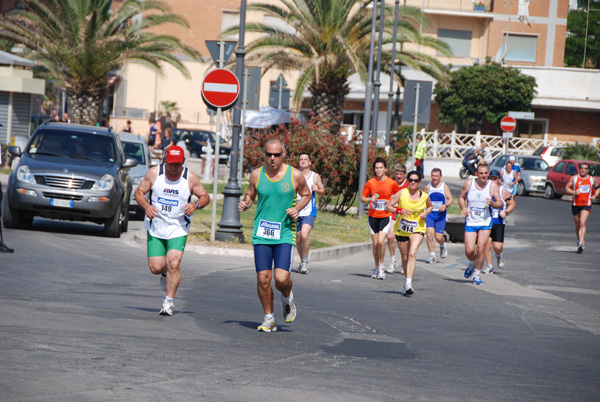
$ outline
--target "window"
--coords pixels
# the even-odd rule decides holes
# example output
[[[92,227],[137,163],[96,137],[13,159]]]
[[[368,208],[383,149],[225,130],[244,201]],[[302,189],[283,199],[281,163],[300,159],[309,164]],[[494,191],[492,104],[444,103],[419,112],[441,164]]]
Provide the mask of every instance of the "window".
[[[532,62],[536,61],[537,36],[530,36],[510,34],[505,35],[506,45],[506,60],[515,61]]]
[[[221,33],[229,28],[239,26],[240,20],[240,15],[238,11],[231,11],[223,10],[222,16],[221,29]],[[239,37],[238,33],[234,35],[229,35],[223,39],[232,40],[237,40]]]
[[[565,172],[566,175],[574,175],[578,173],[577,170],[577,168],[574,163],[568,163]]]
[[[508,161],[509,157],[510,156],[506,155],[500,157],[497,164],[495,165],[499,166],[504,167]]]
[[[558,173],[562,173],[564,169],[566,162],[561,162],[554,166],[553,171]]]
[[[471,53],[471,46],[472,32],[470,31],[453,30],[445,29],[438,29],[438,38],[446,42],[450,47],[455,57],[470,57]]]

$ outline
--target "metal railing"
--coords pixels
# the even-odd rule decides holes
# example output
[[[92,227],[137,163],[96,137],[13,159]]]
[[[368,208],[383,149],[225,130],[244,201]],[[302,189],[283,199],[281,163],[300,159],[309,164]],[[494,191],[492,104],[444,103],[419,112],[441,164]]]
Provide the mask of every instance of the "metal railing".
[[[476,0],[407,0],[406,3],[407,6],[415,7],[424,9],[443,10],[455,11],[472,12],[490,12],[491,10],[492,0],[482,0],[484,1]]]

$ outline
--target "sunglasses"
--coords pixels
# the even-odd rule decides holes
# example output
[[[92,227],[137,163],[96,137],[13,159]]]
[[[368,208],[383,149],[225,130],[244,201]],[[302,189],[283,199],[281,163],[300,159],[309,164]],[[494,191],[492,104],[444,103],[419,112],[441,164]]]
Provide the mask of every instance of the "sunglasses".
[[[396,173],[406,174],[406,171],[398,170],[397,169]]]
[[[419,179],[407,179],[408,182],[415,183],[419,183],[422,181]]]
[[[277,158],[282,156],[282,152],[277,153],[273,153],[265,152],[265,153],[267,157],[271,157],[273,156]]]

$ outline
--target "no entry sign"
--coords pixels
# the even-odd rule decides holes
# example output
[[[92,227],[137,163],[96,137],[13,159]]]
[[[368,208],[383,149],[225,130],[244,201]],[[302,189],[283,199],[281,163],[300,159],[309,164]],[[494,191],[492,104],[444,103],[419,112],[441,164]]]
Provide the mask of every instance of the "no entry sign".
[[[240,89],[240,84],[234,73],[224,69],[214,69],[205,78],[202,85],[202,97],[207,106],[214,109],[218,108],[227,109],[231,108],[235,103],[239,95]]]
[[[515,130],[516,126],[516,121],[513,117],[507,116],[503,118],[502,117],[500,124],[501,129],[505,132],[511,132]]]

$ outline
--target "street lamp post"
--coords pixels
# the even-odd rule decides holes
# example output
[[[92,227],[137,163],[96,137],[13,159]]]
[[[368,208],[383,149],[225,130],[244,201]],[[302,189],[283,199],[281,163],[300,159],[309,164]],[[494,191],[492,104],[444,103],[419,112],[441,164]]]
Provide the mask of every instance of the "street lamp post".
[[[394,92],[394,86],[395,69],[396,47],[397,36],[398,22],[398,18],[399,4],[400,0],[395,0],[394,28],[393,33],[393,44],[391,65],[390,74],[390,84],[389,86],[388,97],[386,119],[386,141],[385,145],[388,146],[390,145],[391,135],[392,111],[392,107]]]
[[[372,102],[372,86],[373,62],[374,48],[375,28],[377,12],[377,0],[373,0],[373,6],[369,57],[368,68],[368,76],[366,86],[363,119],[363,130],[359,176],[359,194],[366,183],[366,175],[368,159],[369,133],[371,120],[370,118]],[[362,218],[364,214],[364,205],[358,196],[358,217]]]
[[[383,40],[384,16],[385,0],[380,0],[379,27],[378,48],[376,68],[375,78],[373,83],[374,89],[374,97],[373,112],[372,129],[371,133],[373,142],[375,145],[377,141],[378,119],[379,115],[380,91],[381,83],[380,79],[381,73],[382,45]]]
[[[233,110],[232,146],[233,154],[230,158],[230,171],[228,183],[223,191],[224,201],[221,221],[218,223],[219,227],[216,232],[216,240],[225,241],[243,242],[244,238],[238,207],[239,199],[242,194],[241,188],[238,179],[238,167],[239,149],[241,125],[241,111],[239,107],[240,102],[243,96],[239,96],[236,107]],[[238,46],[235,52],[236,56],[236,68],[235,72],[239,82],[244,82],[244,60],[246,52],[244,48],[245,21],[246,13],[246,0],[241,0],[239,34]],[[242,85],[241,89],[242,95],[245,91]]]

